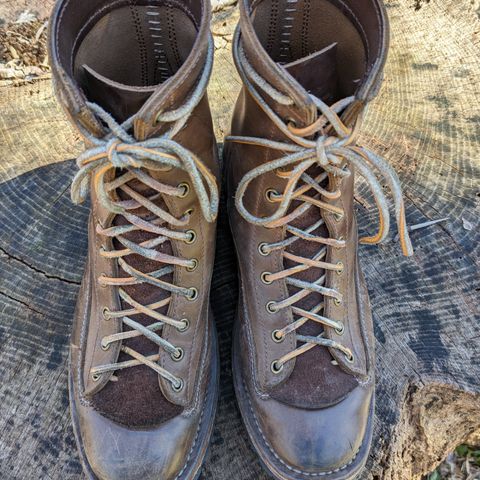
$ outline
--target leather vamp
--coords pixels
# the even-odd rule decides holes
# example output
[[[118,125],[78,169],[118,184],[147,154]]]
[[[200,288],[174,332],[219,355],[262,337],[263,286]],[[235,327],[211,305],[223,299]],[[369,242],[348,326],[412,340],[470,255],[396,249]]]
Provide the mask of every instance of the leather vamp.
[[[159,386],[158,374],[144,365],[116,371],[114,377],[101,391],[94,396],[92,400],[95,408],[108,418],[116,422],[133,427],[146,427],[160,424],[176,416],[182,412],[182,407],[173,404],[164,397]],[[146,305],[157,302],[170,296],[170,292],[158,287],[144,283],[139,285],[134,285],[122,287],[128,295],[141,304]],[[145,273],[151,272],[166,267],[163,263],[148,259],[137,254],[131,254],[123,259],[135,269]],[[158,353],[160,347],[142,335],[137,337],[122,341],[124,345],[146,356]],[[124,235],[125,238],[138,244],[157,237],[154,233],[135,231]],[[136,191],[147,197],[155,192],[147,189],[144,185],[137,181],[132,181],[127,185]],[[152,325],[156,320],[144,314],[136,314],[129,317],[145,326]],[[174,253],[170,241],[166,241],[155,249],[170,256]],[[116,216],[113,223],[115,226],[129,224],[123,216]],[[132,210],[133,214],[144,217],[151,214],[144,209]],[[130,356],[121,351],[118,362],[131,360]],[[114,248],[120,250],[124,248],[117,239],[113,239]],[[154,201],[161,208],[166,209],[165,202],[160,198]],[[160,278],[169,283],[173,281],[173,273]],[[167,314],[168,305],[156,310],[160,313]],[[119,267],[119,276],[128,278],[128,274]],[[132,307],[122,300],[122,309],[128,309]],[[120,192],[120,198],[124,200],[129,198]],[[132,329],[124,325],[124,332]],[[160,336],[162,331],[157,331]]]

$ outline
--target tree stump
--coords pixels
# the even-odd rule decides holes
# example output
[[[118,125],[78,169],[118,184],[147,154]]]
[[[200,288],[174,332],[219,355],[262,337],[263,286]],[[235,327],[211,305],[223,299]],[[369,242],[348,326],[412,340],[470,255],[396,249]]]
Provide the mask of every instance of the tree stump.
[[[392,47],[382,92],[371,107],[364,126],[362,142],[388,158],[401,177],[410,225],[447,216],[446,222],[411,233],[417,256],[403,259],[395,242],[361,249],[361,260],[370,290],[375,322],[378,386],[373,448],[362,480],[415,480],[433,469],[458,444],[480,434],[479,292],[480,114],[480,67],[478,55],[480,44],[480,6],[478,0],[451,0],[423,2],[389,0],[387,4],[392,24]],[[70,182],[76,168],[72,160],[81,148],[78,135],[74,133],[56,103],[48,80],[0,88],[0,399],[0,477],[7,480],[26,479],[82,479],[69,417],[67,387],[67,352],[73,312],[85,258],[88,206],[72,206],[69,197]],[[235,403],[230,362],[231,333],[237,298],[236,265],[224,208],[219,219],[218,247],[212,291],[213,309],[218,327],[222,362],[221,395],[215,429],[202,475],[204,479],[262,480],[267,478],[249,444]],[[216,64],[210,91],[219,142],[229,130],[229,116],[240,85],[230,55],[230,43],[238,12],[231,7],[216,12],[212,28],[216,44]],[[362,184],[357,195],[360,230],[371,230],[375,209]],[[4,0],[0,12],[15,2]]]

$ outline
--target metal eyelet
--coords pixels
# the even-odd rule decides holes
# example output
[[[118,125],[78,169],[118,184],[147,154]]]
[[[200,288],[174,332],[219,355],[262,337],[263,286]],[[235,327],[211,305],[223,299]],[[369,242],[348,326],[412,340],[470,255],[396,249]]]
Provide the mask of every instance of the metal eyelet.
[[[193,262],[193,266],[189,267],[186,267],[186,269],[188,272],[192,272],[196,270],[199,264],[199,261],[195,258],[191,260]]]
[[[191,209],[187,209],[184,213],[184,215],[189,215],[190,217],[192,216],[194,212],[194,208],[189,208]]]
[[[271,369],[272,373],[277,374],[278,374],[283,370],[284,366],[283,364],[279,366],[277,363],[277,361],[273,361],[271,364]]]
[[[342,236],[340,236],[337,240],[337,241],[342,242],[344,241],[344,237]],[[333,248],[338,249],[343,248],[340,246],[336,246]]]
[[[91,376],[92,380],[95,382],[99,381],[101,377],[101,374],[96,373],[92,373]]]
[[[177,331],[181,332],[182,333],[188,330],[190,326],[190,323],[188,319],[185,318],[181,320],[184,324],[184,326],[182,327],[177,327]]]
[[[172,360],[176,361],[177,362],[181,361],[184,357],[184,351],[183,349],[178,347],[176,350],[177,353],[172,353],[171,356]]]
[[[260,255],[264,256],[268,256],[269,254],[269,252],[264,251],[264,249],[267,245],[267,243],[263,242],[261,243],[260,243],[258,247],[258,252],[259,250]]]
[[[191,294],[187,296],[187,299],[191,301],[195,301],[198,297],[198,291],[196,288],[192,287],[188,290],[190,290]]]
[[[277,329],[272,331],[272,340],[276,343],[282,343],[285,339],[285,335],[278,335],[280,334],[280,330]]]
[[[275,303],[277,302],[271,301],[266,304],[266,308],[267,312],[271,313],[272,314],[277,313],[278,309],[275,307]]]
[[[178,385],[175,385],[173,382],[171,385],[173,391],[178,393],[179,392],[183,390],[184,386],[184,382],[181,378],[180,380],[179,378]]]
[[[336,273],[339,275],[341,275],[342,274],[344,270],[344,266],[343,262],[338,262],[337,265],[338,269],[337,267]]]
[[[186,239],[185,242],[185,243],[189,244],[193,244],[196,240],[197,236],[196,232],[193,230],[189,230],[185,232],[185,233],[189,235],[190,238]]]
[[[336,298],[335,297],[333,301],[336,306],[340,306],[342,303],[342,301]]]
[[[344,217],[344,215],[342,214],[334,214],[333,217],[335,221],[336,222],[338,223],[342,221]]]
[[[336,328],[334,329],[338,336],[339,334],[340,336],[344,334],[345,330],[345,326],[342,322],[341,327],[342,328]]]
[[[106,320],[107,321],[111,319],[108,317],[107,316],[108,313],[110,313],[110,311],[108,307],[104,307],[102,311],[102,315],[105,321]]]
[[[111,345],[111,343],[107,343],[105,344],[102,339],[101,343],[101,347],[103,351],[105,351],[109,350],[109,349]]]
[[[350,355],[346,355],[345,357],[347,362],[351,364],[353,364],[355,360],[354,357],[353,353],[350,353]]]
[[[277,191],[273,189],[267,189],[265,192],[265,196],[268,202],[274,203],[275,201],[273,198],[274,195],[278,195],[278,191]]]
[[[287,126],[289,129],[293,128],[297,128],[297,124],[296,120],[292,118],[288,118],[287,121]]]
[[[261,280],[264,284],[268,285],[272,284],[272,281],[267,280],[267,276],[271,275],[271,272],[263,272],[261,275]]]
[[[101,286],[99,287],[105,288],[109,286],[105,283],[102,283],[101,278],[105,278],[108,276],[103,272],[99,275],[98,280],[98,284]]]
[[[177,188],[182,189],[184,190],[182,194],[177,197],[179,198],[184,198],[189,194],[190,190],[190,186],[188,183],[184,182],[183,182],[179,184]]]

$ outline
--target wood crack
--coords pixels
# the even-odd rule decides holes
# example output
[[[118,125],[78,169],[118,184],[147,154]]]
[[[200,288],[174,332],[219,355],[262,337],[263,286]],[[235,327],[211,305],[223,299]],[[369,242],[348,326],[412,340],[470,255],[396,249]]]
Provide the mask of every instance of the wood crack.
[[[25,307],[31,311],[44,317],[47,316],[42,312],[36,309],[25,302],[22,301],[2,291],[0,291],[0,295],[1,295],[15,303],[19,304]]]
[[[63,278],[59,276],[47,274],[47,273],[30,264],[24,260],[9,253],[4,249],[0,246],[0,253],[10,259],[18,262],[30,269],[40,274],[46,278],[53,280],[57,280],[68,284],[80,286],[80,282],[75,281]]]

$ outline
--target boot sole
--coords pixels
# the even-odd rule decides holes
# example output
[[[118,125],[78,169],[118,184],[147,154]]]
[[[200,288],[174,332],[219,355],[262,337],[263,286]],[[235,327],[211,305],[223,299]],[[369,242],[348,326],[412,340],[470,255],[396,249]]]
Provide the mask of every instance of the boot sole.
[[[219,391],[219,354],[218,343],[215,324],[212,319],[212,328],[211,328],[214,353],[212,372],[205,400],[204,412],[199,429],[199,437],[201,440],[198,444],[195,454],[190,455],[190,458],[181,475],[176,476],[173,480],[197,480],[201,473],[200,471],[206,456],[214,424],[217,407]],[[76,414],[76,410],[73,389],[73,376],[71,368],[69,366],[69,393],[70,409],[74,434],[83,470],[87,480],[101,480],[95,474],[88,461],[81,438],[78,415]]]

